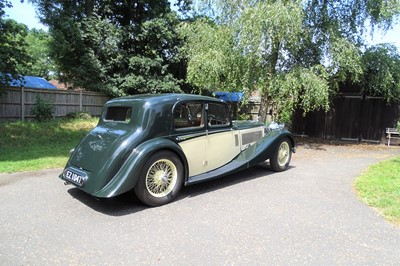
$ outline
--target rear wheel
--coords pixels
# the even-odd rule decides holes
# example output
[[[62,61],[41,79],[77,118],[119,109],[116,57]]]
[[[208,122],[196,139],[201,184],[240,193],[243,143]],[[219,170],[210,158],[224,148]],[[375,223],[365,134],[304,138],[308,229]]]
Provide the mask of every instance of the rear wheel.
[[[152,206],[160,206],[170,202],[175,198],[183,184],[184,174],[182,162],[180,160],[174,153],[167,151],[161,151],[151,156],[149,160],[145,164],[143,168],[139,179],[134,190],[138,198],[145,204]]]
[[[277,172],[283,171],[287,170],[291,159],[292,149],[291,141],[287,138],[286,138],[282,140],[281,140],[278,146],[278,148],[274,154],[270,159],[270,165],[273,170]]]

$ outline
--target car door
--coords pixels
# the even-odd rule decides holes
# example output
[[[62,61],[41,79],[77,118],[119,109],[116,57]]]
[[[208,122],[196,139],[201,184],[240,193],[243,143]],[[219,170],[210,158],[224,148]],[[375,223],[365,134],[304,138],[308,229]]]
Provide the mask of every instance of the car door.
[[[239,136],[239,132],[232,129],[228,106],[223,103],[216,103],[212,102],[205,105],[207,120],[207,131],[205,157],[204,164],[205,172],[213,170],[222,166],[229,162],[240,153]]]
[[[205,172],[205,168],[207,165],[205,161],[205,155],[207,143],[205,122],[204,115],[204,103],[198,102],[181,102],[176,105],[173,110],[174,118],[174,125],[175,138],[185,154],[189,168],[189,176],[197,175]]]

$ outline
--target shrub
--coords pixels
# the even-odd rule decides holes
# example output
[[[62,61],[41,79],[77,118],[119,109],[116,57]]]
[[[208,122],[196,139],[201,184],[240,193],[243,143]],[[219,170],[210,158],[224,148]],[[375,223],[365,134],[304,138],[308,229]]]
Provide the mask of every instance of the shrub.
[[[68,119],[83,119],[85,120],[90,119],[92,118],[91,114],[90,114],[86,112],[74,112],[72,113],[68,113],[65,117]]]
[[[43,99],[39,96],[37,96],[36,99],[36,101],[34,105],[31,109],[31,114],[34,115],[35,115],[36,120],[41,121],[45,121],[50,119],[53,118],[54,106],[51,102],[48,101]]]
[[[400,121],[398,121],[396,127],[398,132],[400,132]]]

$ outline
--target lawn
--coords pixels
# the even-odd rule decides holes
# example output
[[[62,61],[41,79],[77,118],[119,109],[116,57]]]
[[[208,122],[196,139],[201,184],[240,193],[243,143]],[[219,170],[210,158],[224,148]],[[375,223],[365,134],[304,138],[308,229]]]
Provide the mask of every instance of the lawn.
[[[400,226],[400,157],[399,157],[378,163],[369,167],[368,170],[356,179],[356,188],[362,201],[374,208],[381,214],[389,220]]]
[[[76,119],[64,119],[54,120],[47,122],[6,122],[0,123],[0,173],[6,173],[64,167],[68,159],[70,149],[76,146],[79,142],[90,130],[96,126],[98,119],[93,118],[88,120]]]

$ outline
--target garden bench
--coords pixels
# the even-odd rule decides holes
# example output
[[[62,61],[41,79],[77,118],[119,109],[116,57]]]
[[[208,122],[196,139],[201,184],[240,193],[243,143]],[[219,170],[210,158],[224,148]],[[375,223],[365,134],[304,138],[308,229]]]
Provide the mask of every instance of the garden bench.
[[[388,146],[390,146],[391,139],[400,139],[400,132],[395,128],[386,128],[386,136],[388,140]]]

